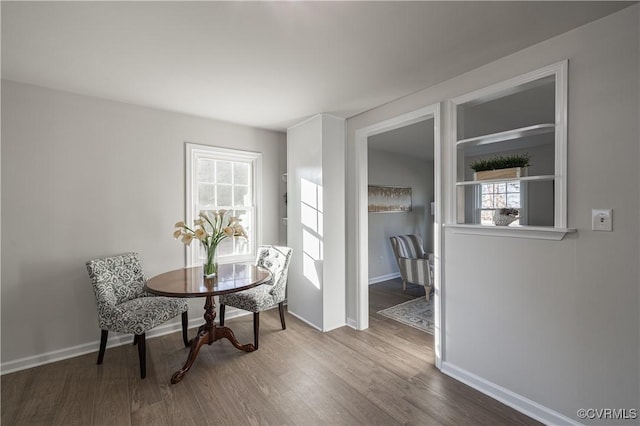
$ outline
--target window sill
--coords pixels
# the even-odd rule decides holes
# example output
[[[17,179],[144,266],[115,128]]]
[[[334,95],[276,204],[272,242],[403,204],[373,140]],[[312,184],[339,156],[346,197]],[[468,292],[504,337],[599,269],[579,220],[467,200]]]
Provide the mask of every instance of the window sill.
[[[509,237],[535,239],[552,240],[559,241],[563,239],[566,234],[578,232],[575,228],[560,228],[532,226],[494,226],[465,224],[445,224],[444,227],[451,228],[453,232],[458,234],[491,236],[498,237]]]

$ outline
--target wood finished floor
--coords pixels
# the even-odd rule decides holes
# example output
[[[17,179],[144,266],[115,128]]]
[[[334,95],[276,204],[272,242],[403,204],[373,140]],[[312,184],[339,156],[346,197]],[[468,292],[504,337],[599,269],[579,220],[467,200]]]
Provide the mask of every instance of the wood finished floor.
[[[291,315],[286,316],[287,330],[281,331],[277,309],[261,314],[261,348],[255,353],[241,353],[225,340],[203,347],[192,369],[178,385],[170,385],[169,378],[185,361],[188,351],[183,345],[180,332],[147,340],[147,378],[140,381],[136,346],[128,345],[107,349],[103,366],[97,366],[95,353],[1,376],[1,425],[109,425],[215,425],[219,424],[336,425],[497,425],[539,424],[522,414],[442,374],[434,367],[433,336],[376,314],[379,310],[425,294],[423,288],[412,285],[404,294],[398,279],[370,286],[370,329],[358,332],[346,326],[327,333],[320,333]],[[251,315],[227,321],[240,341],[246,343],[252,340],[252,319]]]

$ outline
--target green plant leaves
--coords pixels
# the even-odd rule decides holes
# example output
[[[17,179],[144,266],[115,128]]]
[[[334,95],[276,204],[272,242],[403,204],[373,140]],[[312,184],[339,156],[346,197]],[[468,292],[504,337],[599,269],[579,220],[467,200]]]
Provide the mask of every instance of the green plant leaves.
[[[503,156],[504,155],[498,155],[491,158],[476,160],[470,163],[470,168],[476,172],[517,167],[526,167],[530,165],[530,154],[526,153],[522,154],[515,154]]]

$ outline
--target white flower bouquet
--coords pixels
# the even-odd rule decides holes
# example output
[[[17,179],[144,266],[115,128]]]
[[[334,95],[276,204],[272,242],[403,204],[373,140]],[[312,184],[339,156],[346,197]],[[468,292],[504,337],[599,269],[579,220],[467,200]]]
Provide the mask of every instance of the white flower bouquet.
[[[199,240],[205,249],[206,253],[206,261],[203,265],[204,271],[204,275],[208,277],[217,275],[218,264],[217,261],[217,248],[221,241],[226,238],[235,237],[247,238],[247,234],[240,223],[240,219],[232,216],[226,219],[225,218],[227,211],[222,210],[201,211],[192,228],[186,225],[184,221],[177,222],[175,225],[174,238],[180,238],[185,245],[189,245],[195,239]]]

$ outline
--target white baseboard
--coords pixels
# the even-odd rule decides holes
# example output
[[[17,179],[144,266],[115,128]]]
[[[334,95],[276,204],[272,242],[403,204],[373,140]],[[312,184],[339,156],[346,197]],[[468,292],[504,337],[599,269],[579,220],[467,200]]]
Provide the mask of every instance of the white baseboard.
[[[337,325],[323,330],[323,329],[303,318],[299,315],[293,312],[289,311],[288,313],[307,324],[308,325],[319,331],[324,332],[329,332],[336,329],[343,327],[347,324],[344,323],[340,324]]]
[[[293,316],[302,321],[308,325],[312,327],[317,330],[322,332],[323,330],[319,327],[312,323],[307,320],[299,315],[289,310],[288,313]]]
[[[2,363],[0,366],[0,375],[6,374],[87,354],[87,353],[98,352],[99,348],[99,339],[83,344],[18,359]],[[147,339],[182,331],[182,326],[180,322],[166,323],[153,329],[146,334]],[[110,348],[133,343],[133,335],[113,332],[110,332],[107,343],[107,348]],[[249,312],[229,307],[225,314],[225,319],[231,319],[242,316],[252,314]],[[204,320],[200,316],[197,318],[190,318],[188,326],[189,329],[196,328],[203,324]],[[100,336],[100,332],[97,328],[96,335]]]
[[[441,371],[445,374],[501,402],[530,417],[548,425],[582,425],[573,419],[567,417],[551,409],[522,396],[465,370],[443,361]]]
[[[336,329],[344,327],[346,324],[347,323],[343,323],[326,329],[322,332],[329,332]]]
[[[357,326],[357,322],[356,320],[351,318],[347,318],[346,325],[354,329],[358,330]]]
[[[370,285],[401,277],[399,272],[395,272],[395,273],[388,274],[376,277],[370,278],[369,277],[368,284]]]

